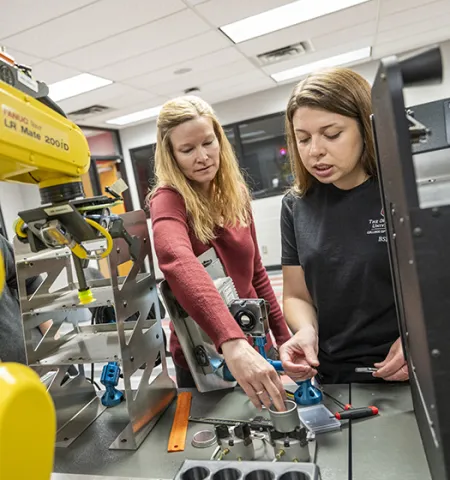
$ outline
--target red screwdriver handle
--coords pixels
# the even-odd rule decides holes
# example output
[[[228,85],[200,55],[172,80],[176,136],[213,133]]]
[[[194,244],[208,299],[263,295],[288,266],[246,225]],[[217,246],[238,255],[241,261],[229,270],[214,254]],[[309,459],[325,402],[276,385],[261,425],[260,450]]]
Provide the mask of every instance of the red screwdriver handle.
[[[338,420],[357,419],[364,418],[377,415],[379,411],[377,407],[371,406],[366,407],[351,409],[336,413],[335,416]]]

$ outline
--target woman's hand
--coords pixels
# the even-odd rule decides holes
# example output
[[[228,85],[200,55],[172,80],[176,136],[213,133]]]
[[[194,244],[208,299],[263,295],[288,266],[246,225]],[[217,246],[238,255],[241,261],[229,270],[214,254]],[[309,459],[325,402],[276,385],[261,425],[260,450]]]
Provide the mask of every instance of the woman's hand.
[[[225,361],[230,371],[238,383],[248,396],[257,409],[261,409],[261,402],[269,409],[273,404],[278,411],[285,411],[285,392],[281,381],[275,369],[244,339],[235,339],[223,343],[221,347]]]
[[[317,357],[318,349],[318,338],[316,330],[313,326],[306,326],[298,331],[291,339],[281,346],[280,351],[280,357],[285,373],[295,381],[302,381],[311,378],[317,374],[316,368],[320,365]]]
[[[379,370],[373,374],[374,377],[381,378],[387,381],[405,381],[409,379],[409,375],[407,363],[405,359],[400,337],[393,343],[385,360],[381,362],[373,365]]]

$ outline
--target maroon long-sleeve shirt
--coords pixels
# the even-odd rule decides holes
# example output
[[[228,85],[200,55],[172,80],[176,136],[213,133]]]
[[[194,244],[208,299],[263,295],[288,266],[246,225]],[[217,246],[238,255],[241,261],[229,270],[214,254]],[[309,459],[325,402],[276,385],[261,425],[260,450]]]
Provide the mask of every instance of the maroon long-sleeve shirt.
[[[260,256],[253,219],[248,227],[228,228],[216,228],[216,237],[208,244],[200,243],[189,224],[185,204],[181,194],[169,187],[161,187],[150,201],[150,208],[155,250],[161,270],[177,300],[184,309],[210,337],[218,350],[224,342],[234,339],[246,338],[222,299],[209,275],[196,258],[213,246],[226,272],[232,279],[240,298],[262,298],[270,303],[269,325],[278,347],[291,337]],[[171,324],[170,350],[175,364],[188,369],[187,364],[177,337]],[[268,337],[268,346],[272,342]]]

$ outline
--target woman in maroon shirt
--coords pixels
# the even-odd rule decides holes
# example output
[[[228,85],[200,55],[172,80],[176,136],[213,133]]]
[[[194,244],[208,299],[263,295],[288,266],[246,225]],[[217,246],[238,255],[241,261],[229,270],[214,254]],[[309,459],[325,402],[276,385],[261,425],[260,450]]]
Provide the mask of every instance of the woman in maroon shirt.
[[[191,96],[173,99],[164,105],[158,117],[155,162],[156,185],[150,196],[150,208],[155,249],[160,268],[178,302],[209,336],[223,355],[229,369],[256,407],[260,407],[262,402],[268,408],[272,401],[278,409],[283,409],[283,386],[275,370],[251,345],[226,306],[209,275],[196,257],[213,247],[228,275],[233,279],[239,298],[262,298],[270,303],[269,324],[279,347],[291,337],[260,257],[251,210],[251,200],[232,148],[212,108],[200,98]],[[176,335],[171,325],[170,348],[177,372],[179,387],[195,386]]]

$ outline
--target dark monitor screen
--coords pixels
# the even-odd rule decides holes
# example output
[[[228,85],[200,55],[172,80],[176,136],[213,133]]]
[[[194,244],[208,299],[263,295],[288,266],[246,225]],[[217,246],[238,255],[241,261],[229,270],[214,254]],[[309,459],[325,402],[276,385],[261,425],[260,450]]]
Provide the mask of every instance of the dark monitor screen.
[[[403,91],[405,87],[433,81],[442,81],[442,63],[439,48],[434,48],[401,61],[394,57],[382,59],[372,89],[372,100],[373,112],[372,123],[375,136],[379,181],[385,215],[390,258],[399,323],[405,352],[408,362],[414,409],[432,477],[438,480],[450,479],[450,410],[448,406],[450,398],[450,195],[441,192],[439,201],[429,202],[436,197],[427,190],[425,202],[417,172],[426,170],[422,163],[431,160],[417,145],[423,145],[433,134],[433,130],[413,117],[413,113],[405,108]],[[450,176],[450,160],[446,169]]]

